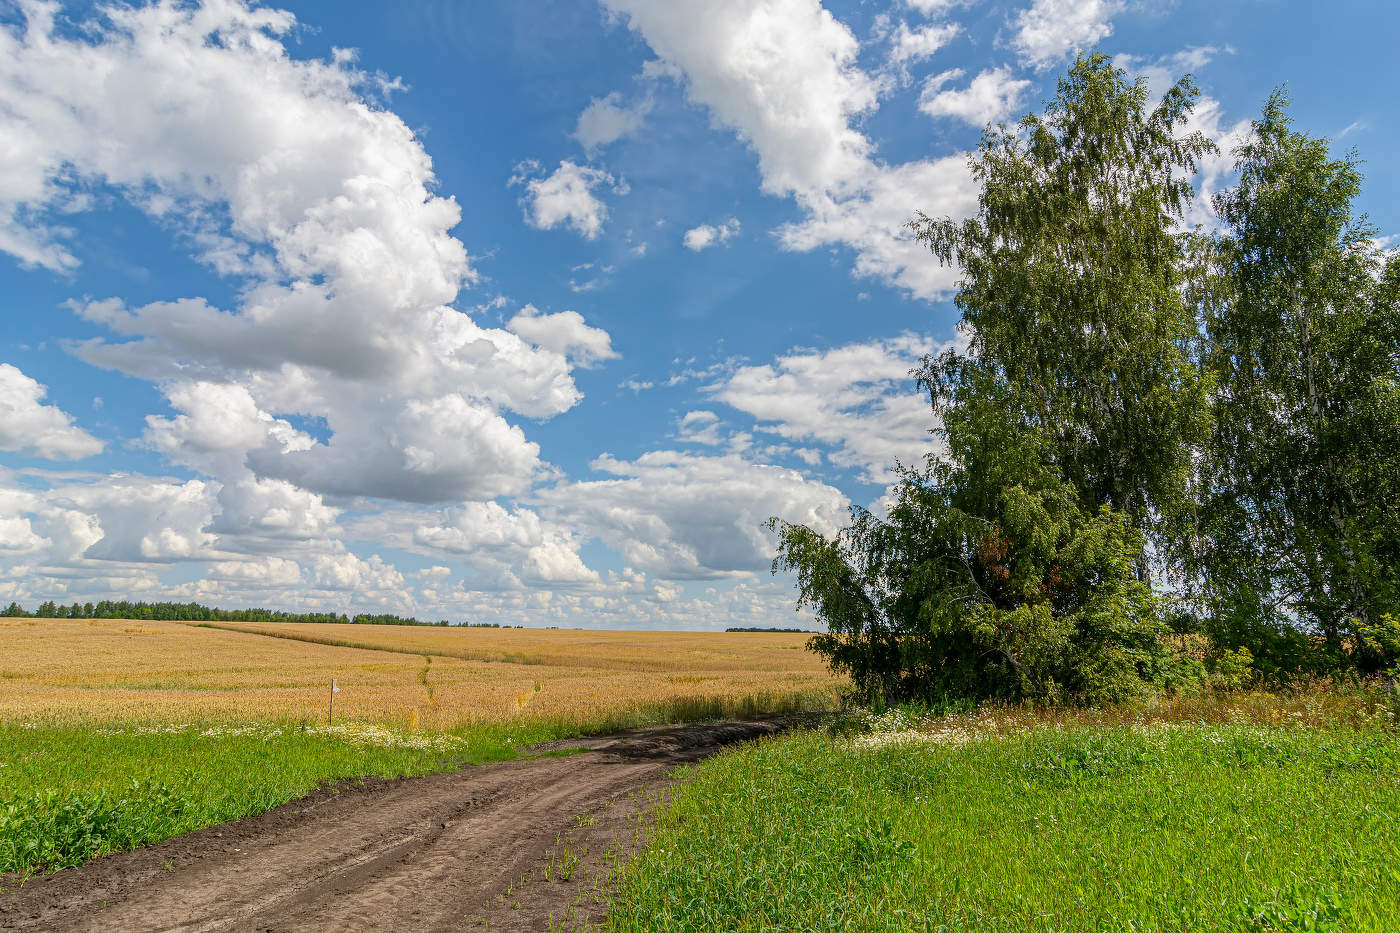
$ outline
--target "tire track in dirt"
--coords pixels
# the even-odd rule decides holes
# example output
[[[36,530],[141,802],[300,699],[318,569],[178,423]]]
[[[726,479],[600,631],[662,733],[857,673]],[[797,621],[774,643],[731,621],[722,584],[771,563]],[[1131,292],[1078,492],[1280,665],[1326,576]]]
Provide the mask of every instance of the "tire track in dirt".
[[[663,790],[670,767],[702,758],[726,744],[780,731],[785,724],[778,720],[642,730],[615,737],[557,744],[591,749],[574,755],[490,764],[428,777],[341,785],[257,816],[129,852],[119,853],[17,886],[15,877],[0,881],[0,931],[157,931],[173,933],[411,930],[543,930],[553,921],[601,920],[605,909],[603,891],[610,866],[636,844],[637,815]]]

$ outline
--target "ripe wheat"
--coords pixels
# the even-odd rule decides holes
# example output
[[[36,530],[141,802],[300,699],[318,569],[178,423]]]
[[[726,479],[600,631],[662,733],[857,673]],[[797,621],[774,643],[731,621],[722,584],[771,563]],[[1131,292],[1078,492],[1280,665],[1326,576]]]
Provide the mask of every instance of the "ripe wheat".
[[[326,719],[331,680],[342,688],[335,698],[336,719],[408,728],[447,729],[469,724],[530,721],[602,727],[652,720],[693,718],[830,702],[836,682],[817,657],[804,650],[805,636],[785,633],[695,633],[466,629],[288,624],[223,626],[120,620],[17,620],[0,623],[0,719],[114,721],[147,723],[313,721]]]

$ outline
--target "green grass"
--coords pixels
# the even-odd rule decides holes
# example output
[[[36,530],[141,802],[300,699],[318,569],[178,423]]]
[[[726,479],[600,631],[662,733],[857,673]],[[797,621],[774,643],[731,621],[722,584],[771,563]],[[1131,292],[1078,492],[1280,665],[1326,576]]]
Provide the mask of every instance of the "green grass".
[[[816,930],[923,931],[1393,931],[1400,917],[1400,737],[1381,729],[1199,725],[1171,726],[1061,726],[955,744],[861,744],[862,738],[807,731],[748,745],[686,770],[669,806],[649,829],[649,847],[622,870],[610,926],[613,931]]]
[[[303,725],[193,726],[159,728],[0,724],[0,872],[34,873],[71,866],[107,852],[131,848],[261,812],[303,796],[325,783],[352,778],[420,775],[513,756],[517,747],[560,736],[552,727],[477,727],[445,735],[414,735],[367,727],[307,727]]]

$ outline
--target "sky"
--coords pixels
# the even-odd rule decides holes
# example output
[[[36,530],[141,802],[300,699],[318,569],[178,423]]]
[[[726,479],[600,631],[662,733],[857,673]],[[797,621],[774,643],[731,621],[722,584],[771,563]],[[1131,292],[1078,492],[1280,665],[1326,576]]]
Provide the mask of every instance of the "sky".
[[[139,599],[346,612],[385,611],[460,622],[650,629],[812,625],[795,611],[793,579],[771,575],[770,515],[832,533],[853,505],[878,508],[895,462],[916,463],[930,450],[932,418],[908,371],[955,337],[957,268],[941,267],[904,229],[912,215],[967,217],[977,205],[966,162],[984,125],[1039,110],[1077,51],[1100,50],[1159,92],[1189,71],[1203,90],[1192,120],[1223,148],[1203,165],[1187,224],[1213,224],[1208,195],[1231,181],[1231,150],[1274,87],[1287,83],[1298,127],[1361,156],[1368,177],[1361,205],[1383,237],[1400,232],[1400,138],[1394,118],[1393,36],[1400,35],[1400,6],[1382,2],[1067,0],[600,0],[321,2],[94,5],[0,0],[0,601]]]

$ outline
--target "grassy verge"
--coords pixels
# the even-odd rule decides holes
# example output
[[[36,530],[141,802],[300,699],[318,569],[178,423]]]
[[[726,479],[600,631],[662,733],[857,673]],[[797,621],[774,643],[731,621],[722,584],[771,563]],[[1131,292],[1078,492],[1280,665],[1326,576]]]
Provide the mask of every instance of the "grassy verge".
[[[746,746],[691,768],[651,830],[648,848],[622,870],[610,927],[615,931],[758,930],[967,931],[1392,931],[1400,906],[1400,740],[1382,721],[1309,726],[1304,715],[1283,711],[1282,722],[1173,722],[1000,720],[993,715],[934,718],[842,734],[812,730]]]
[[[443,734],[403,733],[372,726],[244,725],[121,726],[0,723],[0,872],[34,873],[71,866],[107,852],[131,848],[264,811],[305,795],[325,783],[348,778],[411,776],[512,757],[517,747],[559,735],[552,727],[479,727]]]

